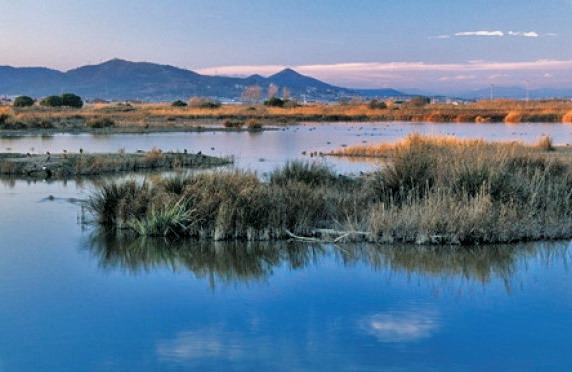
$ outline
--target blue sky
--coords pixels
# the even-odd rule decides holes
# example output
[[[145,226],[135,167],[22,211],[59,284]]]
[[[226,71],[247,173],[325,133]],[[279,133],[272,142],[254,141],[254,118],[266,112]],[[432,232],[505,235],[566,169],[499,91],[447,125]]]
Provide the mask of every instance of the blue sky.
[[[115,57],[136,61],[150,61],[211,73],[237,75],[257,72],[267,74],[289,66],[332,83],[355,87],[412,87],[451,90],[494,85],[518,85],[562,87],[572,84],[572,1],[568,0],[318,0],[225,0],[205,1],[183,0],[47,0],[0,0],[0,65],[27,66],[44,66],[65,70],[86,64],[96,64]]]

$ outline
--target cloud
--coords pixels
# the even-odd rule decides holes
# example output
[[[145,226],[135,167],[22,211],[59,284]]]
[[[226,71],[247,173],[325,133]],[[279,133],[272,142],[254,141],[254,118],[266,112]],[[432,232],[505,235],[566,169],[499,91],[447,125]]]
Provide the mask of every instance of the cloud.
[[[467,32],[458,32],[453,35],[456,36],[490,36],[501,37],[505,34],[501,31],[469,31]]]
[[[499,30],[480,30],[478,31],[468,31],[458,32],[451,35],[440,35],[429,37],[431,39],[449,39],[453,37],[475,37],[473,36],[482,37],[498,37],[511,36],[515,37],[538,38],[542,35],[535,31],[509,31],[507,32]],[[547,33],[541,36],[554,37],[559,36],[554,33]]]
[[[435,313],[429,312],[424,313],[409,311],[396,311],[392,312],[380,313],[368,316],[359,321],[359,328],[368,334],[375,337],[381,342],[389,342],[396,343],[411,342],[431,337],[435,333],[438,331],[441,325]]]
[[[519,32],[509,31],[508,34],[512,36],[517,36],[530,37],[535,38],[540,36],[538,33],[533,31],[529,32]]]
[[[475,60],[459,63],[396,62],[364,62],[289,66],[300,73],[311,76],[335,85],[359,88],[381,88],[385,87],[400,88],[421,88],[433,90],[437,87],[447,86],[453,89],[457,89],[480,86],[482,82],[492,79],[497,84],[517,85],[529,79],[534,84],[542,85],[547,81],[540,76],[546,73],[558,75],[559,81],[552,80],[552,84],[564,87],[572,84],[572,59],[570,60],[544,60],[505,62]],[[267,76],[275,73],[286,67],[281,65],[243,66],[223,66],[200,69],[199,73],[231,76],[235,75],[245,76],[257,73]]]

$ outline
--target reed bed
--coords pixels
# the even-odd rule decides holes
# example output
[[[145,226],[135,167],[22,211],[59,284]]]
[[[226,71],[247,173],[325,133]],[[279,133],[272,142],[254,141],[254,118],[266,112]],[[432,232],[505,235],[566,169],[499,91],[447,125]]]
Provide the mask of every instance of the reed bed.
[[[126,228],[145,235],[189,236],[201,239],[228,240],[273,240],[294,238],[342,241],[359,240],[381,243],[452,244],[486,244],[533,240],[567,238],[572,236],[572,176],[570,156],[554,156],[542,146],[528,146],[518,143],[497,143],[480,140],[461,141],[448,138],[431,138],[416,135],[408,137],[388,151],[388,162],[385,167],[365,177],[353,178],[337,175],[331,169],[314,163],[293,162],[275,171],[266,181],[249,172],[198,174],[185,178],[167,179],[141,184],[132,182],[104,185],[90,199],[90,209],[103,230]],[[188,212],[182,225],[173,233],[168,229],[155,229],[154,224],[164,226],[158,215],[169,215],[173,206],[184,204]],[[141,224],[148,225],[144,233]]]
[[[376,108],[365,102],[355,102],[351,104],[315,104],[293,105],[289,107],[267,107],[261,104],[247,105],[224,105],[212,108],[187,106],[183,107],[174,107],[167,103],[157,104],[86,104],[82,109],[64,108],[57,109],[40,106],[21,108],[0,105],[0,129],[9,130],[25,130],[46,129],[70,131],[113,130],[165,130],[169,129],[188,130],[201,130],[204,124],[212,125],[222,130],[227,129],[235,130],[240,127],[246,129],[259,129],[264,125],[308,121],[321,122],[344,121],[411,121],[487,123],[492,122],[505,122],[513,124],[524,122],[572,122],[572,102],[559,100],[526,102],[514,100],[485,101],[465,104],[430,104],[418,106],[406,102],[400,105],[390,104],[385,108]],[[240,125],[227,125],[230,123],[240,123]]]

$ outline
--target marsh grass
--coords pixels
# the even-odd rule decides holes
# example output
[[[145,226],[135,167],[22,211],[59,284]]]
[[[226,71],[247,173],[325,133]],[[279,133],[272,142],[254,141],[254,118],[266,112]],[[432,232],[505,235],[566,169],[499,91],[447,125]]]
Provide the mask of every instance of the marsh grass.
[[[387,102],[387,108],[372,108],[368,103],[357,101],[350,104],[320,104],[294,105],[287,107],[267,107],[263,105],[194,105],[183,107],[173,107],[169,104],[88,104],[80,109],[67,108],[60,109],[38,106],[23,108],[0,106],[0,115],[7,115],[7,119],[0,123],[0,129],[11,130],[20,130],[43,129],[78,131],[85,130],[163,130],[172,128],[193,130],[206,123],[222,129],[237,130],[246,126],[245,130],[256,129],[257,125],[287,123],[306,121],[391,121],[470,122],[474,123],[505,122],[509,123],[532,122],[572,122],[572,102],[560,100],[526,102],[514,100],[484,100],[478,102],[458,105],[450,104],[432,104],[420,106],[410,105],[392,105]],[[37,123],[44,123],[44,126],[37,127]]]
[[[289,238],[292,234],[300,236],[319,236],[324,229],[346,232],[344,240],[364,240],[381,243],[452,244],[499,243],[529,240],[565,238],[572,236],[572,178],[570,153],[561,153],[559,149],[549,152],[550,141],[544,140],[542,146],[529,146],[519,143],[498,143],[479,140],[461,140],[450,138],[432,138],[416,135],[407,138],[387,149],[388,164],[369,176],[357,178],[341,177],[321,164],[294,162],[274,171],[266,182],[250,172],[197,174],[185,179],[161,180],[149,186],[150,199],[142,198],[134,200],[126,193],[133,210],[119,209],[111,211],[113,221],[135,221],[148,219],[148,205],[172,205],[181,199],[193,213],[184,234],[198,238],[221,240],[272,240]],[[95,194],[95,204],[104,204],[105,194]],[[102,213],[102,209],[96,209],[96,217]],[[100,215],[97,220],[108,220]]]

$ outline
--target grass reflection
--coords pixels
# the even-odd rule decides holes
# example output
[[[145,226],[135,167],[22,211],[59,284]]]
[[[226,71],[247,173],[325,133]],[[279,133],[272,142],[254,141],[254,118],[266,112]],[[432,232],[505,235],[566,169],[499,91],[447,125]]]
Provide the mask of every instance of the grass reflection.
[[[299,270],[322,263],[333,258],[343,267],[363,265],[372,270],[382,272],[413,274],[430,277],[464,279],[485,284],[496,278],[502,280],[509,290],[511,280],[519,270],[527,267],[529,262],[536,261],[542,265],[562,264],[566,267],[571,257],[568,242],[548,242],[474,247],[414,246],[393,246],[366,244],[346,244],[342,245],[312,244],[285,241],[277,242],[220,242],[192,240],[168,241],[164,239],[142,237],[135,239],[130,234],[104,234],[94,233],[86,245],[104,270],[123,270],[136,275],[165,268],[174,272],[188,271],[200,278],[207,278],[213,287],[216,280],[231,283],[260,281],[272,276],[275,269],[284,267],[293,270]]]

